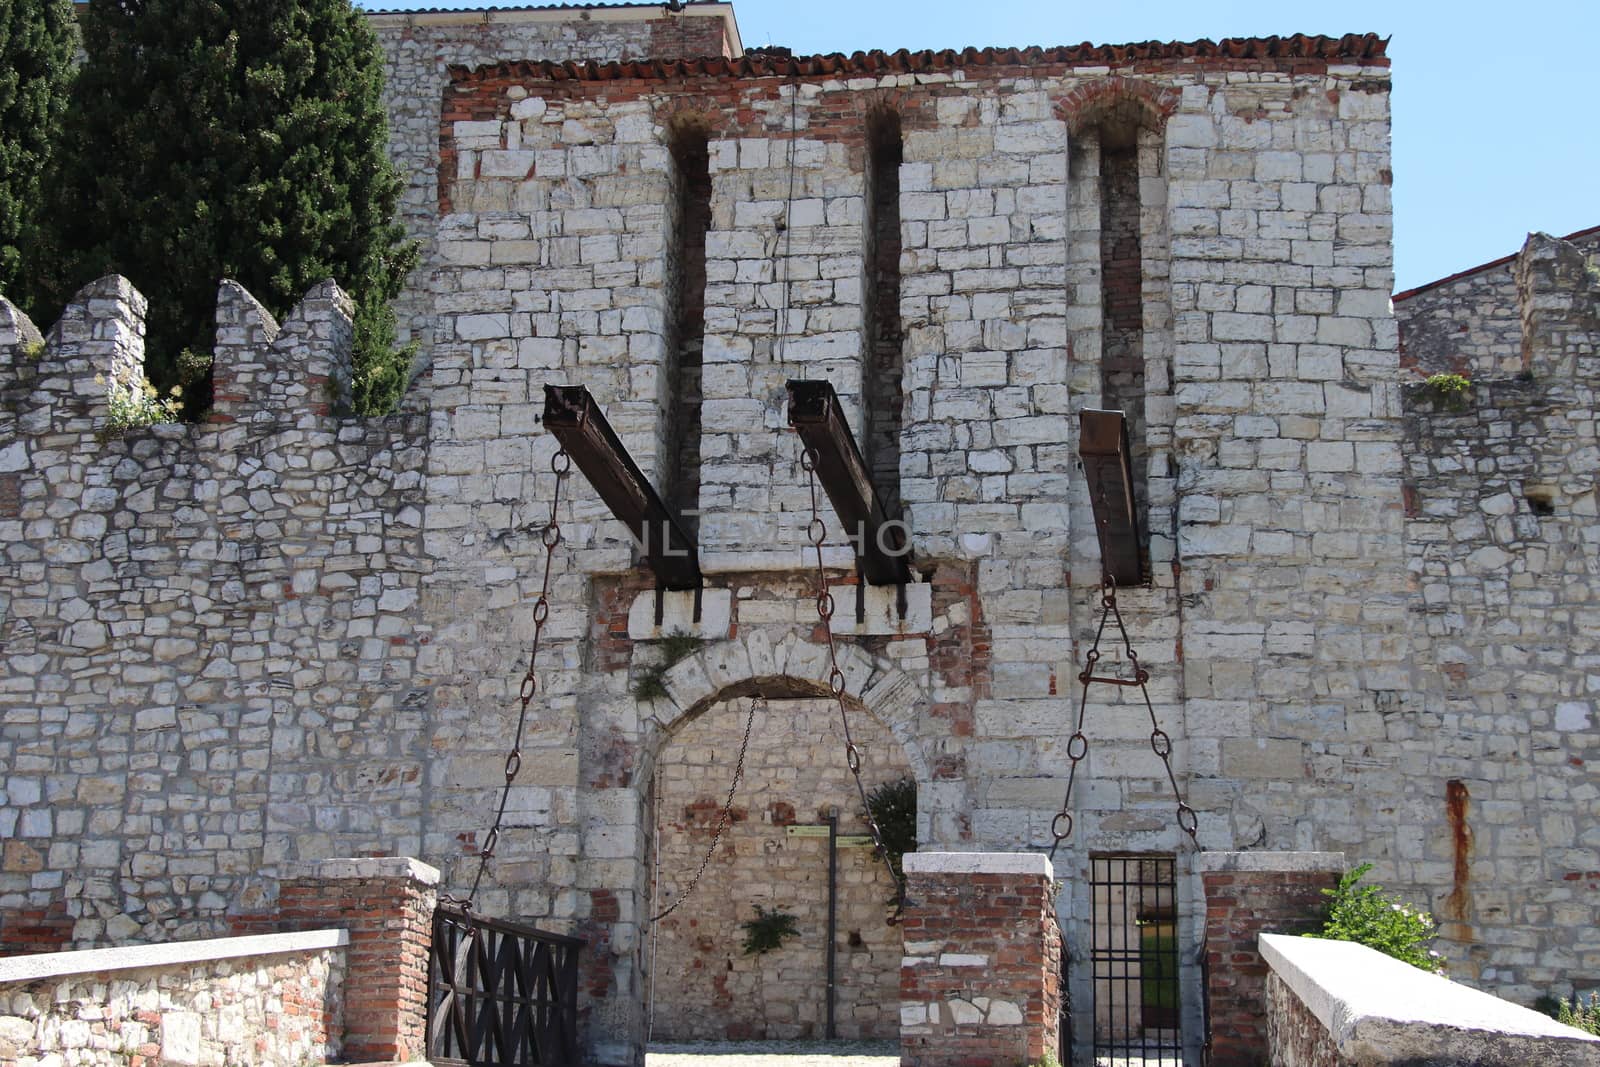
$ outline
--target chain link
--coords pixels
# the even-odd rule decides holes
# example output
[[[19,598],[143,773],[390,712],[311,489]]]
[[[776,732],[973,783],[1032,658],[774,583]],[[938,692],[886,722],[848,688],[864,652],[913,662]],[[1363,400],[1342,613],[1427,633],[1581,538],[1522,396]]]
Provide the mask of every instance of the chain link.
[[[518,691],[518,719],[512,745],[504,764],[504,782],[493,822],[478,853],[479,863],[469,891],[464,897],[441,893],[440,902],[458,908],[470,916],[475,899],[500,840],[511,789],[521,769],[523,757],[521,747],[532,702],[540,687],[537,672],[537,661],[543,632],[550,613],[550,588],[555,550],[561,544],[563,537],[558,517],[562,486],[571,469],[571,459],[564,449],[559,449],[551,458],[551,469],[557,479],[551,502],[549,520],[541,530],[540,541],[546,550],[541,589],[533,610],[534,629],[525,672]]]
[[[723,835],[731,819],[732,807],[743,773],[747,752],[758,710],[764,714],[767,709],[766,699],[759,695],[752,698],[731,784],[710,843],[697,869],[684,889],[673,903],[650,918],[652,925],[670,915],[688,900],[696,890],[721,841]]]
[[[823,562],[823,547],[826,537],[826,524],[821,518],[815,469],[818,457],[814,450],[806,448],[802,455],[802,466],[808,477],[811,517],[808,527],[808,538],[815,552],[817,580],[816,605],[823,632],[826,636],[830,667],[828,678],[829,689],[836,703],[844,734],[846,763],[853,777],[861,801],[862,811],[876,854],[882,862],[895,886],[895,919],[904,908],[904,879],[895,869],[883,840],[881,829],[872,813],[861,774],[862,756],[852,737],[848,712],[845,701],[846,678],[838,663],[837,650],[831,624],[835,606]]]
[[[1117,602],[1116,583],[1109,575],[1104,575],[1101,588],[1102,613],[1093,644],[1085,656],[1084,670],[1077,676],[1082,688],[1075,730],[1067,742],[1067,754],[1070,764],[1063,804],[1051,823],[1052,844],[1048,855],[1053,859],[1060,845],[1072,835],[1075,821],[1070,809],[1074,784],[1079,765],[1088,754],[1089,742],[1084,730],[1088,697],[1091,685],[1098,683],[1120,686],[1138,686],[1149,716],[1151,727],[1150,742],[1152,750],[1162,762],[1177,803],[1176,820],[1180,830],[1188,836],[1196,849],[1200,848],[1197,838],[1198,816],[1184,799],[1171,763],[1172,739],[1160,728],[1148,690],[1149,673],[1134,650]],[[1095,675],[1095,667],[1101,657],[1100,645],[1110,621],[1115,622],[1128,661],[1132,668],[1131,679],[1106,678]]]

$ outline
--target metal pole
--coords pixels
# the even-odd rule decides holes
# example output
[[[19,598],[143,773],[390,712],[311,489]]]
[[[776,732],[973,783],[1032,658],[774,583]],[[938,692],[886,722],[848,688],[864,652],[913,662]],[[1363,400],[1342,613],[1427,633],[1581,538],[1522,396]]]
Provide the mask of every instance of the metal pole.
[[[828,917],[827,921],[826,984],[826,1040],[836,1040],[835,1012],[836,990],[836,933],[838,816],[835,812],[829,814],[826,820],[829,830]]]

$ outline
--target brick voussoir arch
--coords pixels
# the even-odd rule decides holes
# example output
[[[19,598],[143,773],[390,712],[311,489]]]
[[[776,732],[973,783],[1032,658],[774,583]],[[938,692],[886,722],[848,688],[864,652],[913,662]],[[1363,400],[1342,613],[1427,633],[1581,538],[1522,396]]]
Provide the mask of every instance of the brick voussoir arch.
[[[1112,75],[1087,82],[1077,87],[1058,100],[1054,106],[1054,114],[1067,124],[1069,133],[1076,134],[1092,126],[1107,114],[1130,105],[1139,112],[1145,126],[1159,130],[1177,109],[1182,98],[1179,89],[1119,75]]]
[[[775,643],[766,632],[754,629],[728,640],[711,643],[674,666],[664,678],[669,698],[654,701],[648,723],[661,741],[716,701],[764,693],[827,698],[830,667],[826,648],[789,633]],[[853,645],[841,643],[838,647],[839,666],[846,679],[846,704],[853,711],[864,711],[885,725],[902,747],[918,781],[928,781],[930,772],[916,738],[916,727],[928,698],[914,678],[887,659],[868,653]]]

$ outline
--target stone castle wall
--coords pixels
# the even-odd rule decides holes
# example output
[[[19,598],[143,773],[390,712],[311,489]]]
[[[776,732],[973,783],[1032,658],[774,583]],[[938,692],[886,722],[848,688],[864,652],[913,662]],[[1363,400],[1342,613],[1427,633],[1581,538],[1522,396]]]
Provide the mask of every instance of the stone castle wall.
[[[520,500],[549,499],[551,441],[521,436],[541,381],[587,384],[648,476],[664,475],[656,428],[666,399],[669,306],[658,268],[669,253],[670,129],[687,114],[710,131],[711,200],[702,419],[701,556],[714,584],[734,591],[732,636],[681,664],[680,710],[773,669],[815,685],[824,677],[802,565],[809,497],[782,405],[786,377],[828,377],[861,427],[866,116],[874,106],[897,109],[903,124],[901,302],[906,399],[900,482],[928,615],[848,646],[865,707],[889,725],[918,776],[921,840],[938,848],[1042,845],[1062,790],[1080,644],[1097,617],[1097,551],[1075,459],[1076,410],[1100,403],[1096,121],[1109,109],[1134,107],[1154,137],[1141,187],[1141,254],[1158,263],[1142,303],[1154,585],[1122,596],[1141,653],[1157,670],[1152,693],[1209,848],[1358,841],[1385,855],[1404,818],[1391,801],[1399,782],[1355,790],[1349,764],[1366,759],[1366,731],[1396,693],[1409,691],[1397,369],[1390,292],[1386,69],[1380,65],[1234,71],[1160,61],[1125,74],[975,63],[963,72],[785,77],[622,68],[588,80],[529,63],[460,72],[444,105],[446,165],[433,377],[436,484],[454,491],[440,552],[507,526],[496,477],[521,485]],[[552,654],[558,695],[540,724],[553,758],[572,744],[578,919],[613,957],[604,1018],[620,1034],[633,990],[649,816],[644,792],[661,728],[632,701],[620,651],[609,674],[575,641]],[[1090,726],[1096,741],[1079,795],[1079,849],[1173,850],[1172,805],[1141,708],[1095,705]],[[580,485],[562,525],[575,536],[558,581],[557,637],[580,635],[581,573],[625,570],[630,550]],[[439,610],[458,602],[457,658],[511,663],[517,646],[476,603],[490,565],[462,558],[430,579]],[[1069,940],[1089,921],[1084,851],[1067,857]],[[491,729],[480,757],[455,744],[441,762],[499,767]],[[542,564],[530,540],[512,575],[526,595]],[[790,336],[775,336],[786,275],[792,278]],[[533,820],[529,847],[560,841],[552,821]],[[797,203],[781,235],[792,158]]]
[[[664,482],[680,287],[667,276],[684,236],[670,136],[687,125],[707,133],[710,187],[699,492],[704,603],[666,593],[662,628],[627,534],[577,474],[564,481],[536,708],[479,909],[585,935],[584,1027],[596,1059],[624,1063],[643,1032],[656,779],[677,761],[673,745],[728,698],[823,696],[829,672],[805,538],[811,499],[784,408],[786,378],[828,378],[859,435],[872,397],[861,335],[886,287],[866,285],[869,114],[892,109],[900,119],[901,487],[916,573],[902,618],[891,590],[868,590],[858,624],[852,561],[825,500],[837,640],[850,704],[893,741],[865,767],[871,782],[911,769],[924,848],[1014,850],[1047,845],[1064,784],[1080,661],[1098,621],[1098,544],[1076,456],[1077,411],[1102,404],[1107,342],[1140,416],[1151,582],[1120,597],[1206,848],[1339,850],[1434,910],[1462,909],[1442,948],[1483,982],[1523,997],[1600,971],[1574,926],[1594,927],[1600,852],[1584,812],[1594,790],[1581,750],[1595,720],[1587,594],[1595,432],[1582,301],[1554,322],[1548,289],[1587,299],[1565,251],[1547,282],[1529,267],[1533,344],[1555,353],[1536,389],[1483,384],[1468,412],[1437,411],[1401,387],[1392,291],[1387,60],[1359,37],[1305,52],[1084,51],[931,56],[880,69],[840,59],[781,69],[778,60],[584,67],[519,61],[587,39],[485,22],[474,30],[389,27],[398,111],[412,229],[431,243],[405,312],[431,345],[410,413],[370,424],[334,415],[349,309],[333,289],[319,290],[280,328],[235,287],[221,293],[217,418],[100,441],[105,378],[138,375],[140,299],[114,280],[85,291],[34,364],[31,327],[0,306],[0,459],[1,940],[93,942],[215,933],[269,911],[282,863],[364,853],[414,854],[443,870],[443,891],[464,890],[498,798],[541,578],[555,443],[539,424],[542,384],[585,384],[646,474]],[[1089,850],[1183,853],[1144,707],[1095,694],[1075,803],[1076,833],[1057,858],[1066,951],[1086,956]],[[639,702],[632,690],[677,626],[706,643],[665,675],[668,698]],[[1107,302],[1101,271],[1133,254],[1134,192],[1142,285]],[[1528,470],[1559,507],[1529,527]],[[1200,927],[1183,922],[1186,960],[1200,952]],[[1510,709],[1507,693],[1537,692],[1537,710]]]
[[[418,586],[429,565],[420,553],[426,443],[423,417],[408,414],[363,424],[331,414],[351,342],[351,302],[330,283],[313,290],[281,327],[241,288],[227,282],[218,297],[217,405],[209,422],[105,434],[108,384],[142,384],[144,299],[122,279],[108,277],[81,291],[39,347],[37,330],[11,305],[0,300],[0,441],[0,694],[4,856],[0,869],[0,941],[28,943],[30,922],[77,946],[220,934],[241,914],[269,906],[276,863],[369,849],[419,849],[425,762],[419,744],[430,684],[419,675]]]
[[[1395,312],[1401,331],[1403,365],[1427,374],[1445,372],[1462,374],[1468,377],[1506,378],[1525,370],[1521,315],[1519,310],[1515,255],[1483,266],[1395,296]],[[1569,235],[1566,239],[1593,255],[1600,247],[1600,227]]]
[[[1568,980],[1586,988],[1600,977],[1600,944],[1592,914],[1600,884],[1600,838],[1594,818],[1600,612],[1596,482],[1600,461],[1595,419],[1600,292],[1580,246],[1534,234],[1515,263],[1519,302],[1530,354],[1524,375],[1479,377],[1465,402],[1455,406],[1418,385],[1407,388],[1408,552],[1417,587],[1411,641],[1425,694],[1416,716],[1386,716],[1386,743],[1373,756],[1390,759],[1414,796],[1415,826],[1402,840],[1401,880],[1426,886],[1449,947],[1452,976],[1501,990],[1524,1003]]]
[[[390,130],[390,155],[406,182],[398,211],[410,236],[422,242],[423,258],[397,305],[403,337],[421,341],[424,360],[431,349],[433,311],[429,283],[436,261],[437,194],[439,179],[439,109],[451,66],[472,66],[522,59],[582,63],[661,57],[722,55],[738,47],[729,4],[699,4],[674,14],[659,6],[645,11],[601,7],[581,12],[532,10],[395,12],[374,14],[369,18],[385,57],[385,98]]]

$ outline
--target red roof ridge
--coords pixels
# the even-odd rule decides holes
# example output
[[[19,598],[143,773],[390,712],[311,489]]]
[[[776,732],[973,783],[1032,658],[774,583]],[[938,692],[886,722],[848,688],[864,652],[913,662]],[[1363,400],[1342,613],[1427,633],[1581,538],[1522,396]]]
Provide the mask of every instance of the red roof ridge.
[[[1519,251],[1454,273],[1430,282],[1396,293],[1392,297],[1393,302],[1399,302],[1419,294],[1481,272],[1509,264],[1520,254]],[[1583,228],[1559,239],[1566,241],[1576,241],[1592,235],[1600,235],[1600,225]]]
[[[510,61],[478,68],[477,73],[512,73],[540,79],[598,81],[706,76],[757,77],[809,77],[854,74],[917,73],[975,66],[1118,65],[1157,60],[1191,59],[1355,61],[1386,67],[1388,38],[1369,33],[1332,37],[1306,34],[1168,43],[1150,41],[1131,44],[1009,48],[999,47],[887,52],[878,50],[799,56],[752,52],[738,58],[650,59],[627,61]],[[451,67],[453,80],[460,80],[474,73],[466,67]]]

